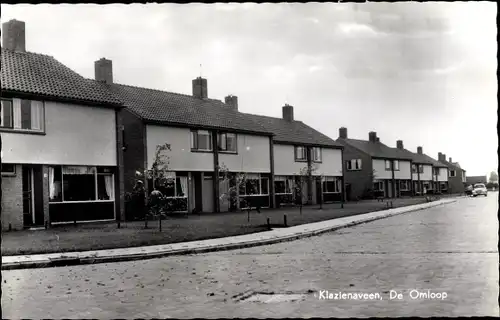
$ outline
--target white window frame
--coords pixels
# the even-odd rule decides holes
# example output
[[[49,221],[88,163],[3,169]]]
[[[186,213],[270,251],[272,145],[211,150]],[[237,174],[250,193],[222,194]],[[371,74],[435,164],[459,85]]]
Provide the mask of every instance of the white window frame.
[[[114,173],[98,173],[97,166],[75,166],[53,165],[49,166],[54,168],[58,167],[62,168],[61,169],[61,201],[51,201],[49,198],[49,204],[73,203],[104,203],[115,202],[115,196],[113,193],[113,199],[107,200],[98,200],[98,184],[97,175],[111,175],[112,179],[112,189],[114,194],[116,189],[114,178]],[[92,168],[91,170],[93,171],[95,184],[95,200],[82,200],[72,201],[64,200],[64,178],[65,174],[63,168],[66,167],[85,167]]]
[[[212,138],[212,132],[208,130],[191,130],[190,132],[191,146],[191,150],[194,151],[202,151],[209,152],[213,151]],[[199,137],[201,136],[208,136],[208,148],[206,149],[199,148]]]
[[[393,165],[394,171],[400,171],[400,166],[399,166],[400,164],[399,160],[393,160]]]
[[[225,153],[237,153],[238,149],[238,145],[237,147],[238,142],[237,133],[224,132],[223,133],[219,133],[217,138],[218,150]],[[234,150],[228,150],[227,143],[227,137],[229,136],[233,136],[234,138]]]
[[[384,181],[374,181],[373,184],[373,190],[376,191],[384,191]],[[382,186],[381,187],[381,188],[378,187]],[[376,187],[377,185],[377,189]]]
[[[332,194],[341,193],[341,181],[338,177],[334,177],[330,176],[331,177],[323,177],[322,182],[322,190],[324,194]],[[328,190],[327,186],[327,182],[335,182],[333,191]]]
[[[276,192],[276,188],[274,191],[275,191],[275,195],[289,195],[293,194],[294,184],[293,178],[292,178],[288,176],[275,176],[274,182],[275,181],[284,181],[285,183],[285,193],[280,193]]]
[[[320,147],[313,147],[312,150],[312,162],[321,163],[322,161],[322,148]]]
[[[238,188],[238,192],[239,196],[247,197],[252,196],[268,196],[269,194],[269,181],[270,181],[269,177],[263,176],[260,174],[246,174],[245,180],[245,184],[243,186],[245,191],[244,194],[240,193],[241,189],[242,188]],[[247,194],[246,186],[246,182],[249,180],[258,180],[259,184],[259,194]],[[267,182],[266,181],[267,187],[267,193],[265,194],[262,193],[262,181],[264,178]]]
[[[10,102],[11,112],[11,124],[7,127],[3,127],[4,123],[4,118],[2,114],[0,124],[0,130],[7,130],[27,132],[41,133],[45,133],[45,105],[44,101],[24,99],[14,98],[3,98],[0,100]],[[21,111],[22,113],[21,105],[23,100],[26,101],[30,101],[30,118],[31,128],[22,128],[22,118]],[[34,119],[38,119],[38,121],[34,121]],[[36,122],[36,125],[33,124]],[[3,114],[3,107],[2,112]]]
[[[14,164],[6,163],[2,163],[1,174],[1,176],[5,176],[10,177],[16,176],[16,165]],[[13,170],[11,171],[4,171],[5,168],[3,167],[6,165],[8,165],[13,167]]]
[[[454,170],[450,170],[450,177],[456,177],[456,171]]]
[[[412,173],[416,173],[419,171],[417,170],[419,165],[417,166],[416,164],[412,164]]]
[[[307,161],[307,148],[304,146],[296,146],[294,147],[295,151],[295,161],[301,161],[299,162]],[[301,155],[303,155],[303,157],[299,157],[299,150],[302,150]]]

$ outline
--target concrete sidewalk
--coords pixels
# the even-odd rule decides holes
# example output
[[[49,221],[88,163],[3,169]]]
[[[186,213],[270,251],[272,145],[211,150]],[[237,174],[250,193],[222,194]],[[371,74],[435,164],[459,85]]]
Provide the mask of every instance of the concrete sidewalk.
[[[307,224],[286,228],[278,228],[270,231],[231,237],[171,244],[107,250],[29,255],[11,256],[2,256],[2,270],[6,270],[63,266],[112,262],[138,260],[163,257],[173,255],[181,255],[233,249],[270,244],[312,236],[322,233],[404,213],[421,210],[440,205],[455,202],[457,199],[444,199],[439,201],[391,209]]]

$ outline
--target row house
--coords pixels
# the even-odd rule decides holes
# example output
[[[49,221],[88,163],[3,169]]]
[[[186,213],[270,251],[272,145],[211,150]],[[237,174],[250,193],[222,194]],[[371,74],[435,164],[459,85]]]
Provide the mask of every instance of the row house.
[[[445,167],[447,172],[446,180],[448,188],[449,188],[448,193],[463,193],[467,184],[466,171],[465,169],[461,168],[458,162],[453,162],[450,156],[447,162],[446,155],[440,152],[438,154],[438,161]],[[437,182],[441,184],[444,177],[440,176]]]
[[[412,160],[411,168],[412,174],[412,195],[420,195],[432,192],[433,186],[434,163],[440,164],[438,162],[428,157],[423,154],[423,149],[420,145],[417,149],[417,153],[414,153],[404,148],[403,141],[399,139],[396,143],[396,148],[406,153],[407,153]]]
[[[423,152],[423,149],[420,145],[417,149],[417,154],[422,161],[427,160],[431,165],[430,167],[425,164],[424,169],[425,174],[418,173],[421,170],[417,167],[414,168],[418,175],[419,175],[417,179],[421,181],[418,186],[415,190],[417,194],[421,194],[425,193],[429,194],[440,193],[445,193],[449,192],[448,185],[448,171],[447,166],[429,156]]]
[[[338,202],[344,201],[344,186],[342,161],[342,154],[343,146],[320,132],[310,127],[301,121],[294,119],[294,107],[287,104],[282,107],[282,119],[258,115],[250,115],[256,122],[261,124],[268,131],[273,133],[273,160],[274,182],[274,202],[276,206],[287,205],[293,203],[303,203],[312,204]]]
[[[391,148],[380,142],[380,139],[375,132],[369,132],[369,140],[364,140],[352,139],[348,137],[347,128],[343,127],[339,129],[339,137],[336,141],[344,146],[344,175],[346,186],[345,192],[347,200],[354,200],[362,198],[383,197],[394,198],[412,194],[412,173],[411,169],[412,163],[412,157],[402,150],[395,148]]]
[[[122,153],[121,139],[117,132],[121,125],[120,116],[123,104],[98,83],[84,78],[62,64],[51,56],[26,51],[25,22],[12,20],[2,24],[0,133],[2,140],[2,202],[2,230],[19,229],[57,223],[80,221],[116,219],[123,217],[123,193],[121,173]]]
[[[207,80],[199,77],[192,81],[192,95],[188,95],[118,84],[113,82],[112,61],[103,58],[95,62],[95,79],[106,86],[125,106],[123,114],[124,165],[125,191],[131,192],[136,179],[136,173],[150,169],[155,159],[156,146],[169,143],[168,160],[168,169],[172,178],[167,185],[156,186],[151,178],[147,182],[147,191],[157,188],[174,203],[174,211],[189,212],[194,209],[199,212],[218,212],[250,207],[270,208],[297,199],[294,187],[301,174],[307,178],[301,194],[306,194],[308,203],[342,201],[342,146],[301,122],[293,120],[293,106],[283,106],[283,119],[267,117],[243,113],[238,110],[238,97],[230,95],[223,101],[208,98]]]

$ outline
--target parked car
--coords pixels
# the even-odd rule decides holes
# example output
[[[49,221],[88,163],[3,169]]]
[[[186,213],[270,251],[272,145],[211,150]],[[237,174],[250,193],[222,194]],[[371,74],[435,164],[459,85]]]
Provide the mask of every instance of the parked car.
[[[485,184],[475,184],[472,193],[472,195],[475,197],[479,195],[482,195],[487,196],[488,192],[487,188],[486,188]]]

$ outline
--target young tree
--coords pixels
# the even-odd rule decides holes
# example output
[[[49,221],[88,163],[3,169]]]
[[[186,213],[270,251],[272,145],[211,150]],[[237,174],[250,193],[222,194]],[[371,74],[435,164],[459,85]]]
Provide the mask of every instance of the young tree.
[[[308,165],[298,170],[300,171],[296,174],[295,187],[295,196],[298,197],[299,203],[300,214],[302,214],[302,209],[305,201],[307,203],[312,199],[309,199],[309,193],[312,191],[308,189],[308,184],[313,181],[312,173],[317,170],[317,166],[312,165]],[[307,192],[304,191],[308,190]]]
[[[488,182],[492,183],[495,184],[493,183],[498,183],[498,175],[496,171],[491,171],[490,175],[489,176]]]
[[[148,210],[145,216],[145,228],[147,228],[148,218],[159,219],[159,228],[161,232],[161,226],[162,220],[170,210],[172,206],[171,201],[167,203],[166,199],[159,189],[164,188],[168,185],[175,183],[175,178],[172,177],[169,167],[170,159],[168,152],[172,150],[170,144],[166,143],[165,144],[157,145],[153,162],[150,168],[146,170],[142,173],[139,171],[136,172],[136,182],[140,180],[141,178],[147,180],[152,180],[153,185],[153,189],[149,195],[146,194],[146,190],[142,189],[145,194],[144,197]]]

